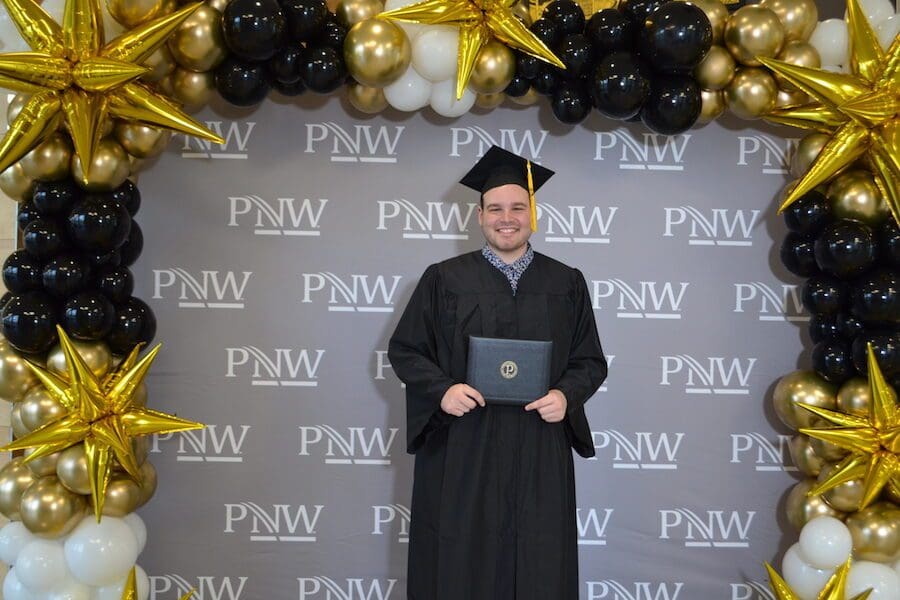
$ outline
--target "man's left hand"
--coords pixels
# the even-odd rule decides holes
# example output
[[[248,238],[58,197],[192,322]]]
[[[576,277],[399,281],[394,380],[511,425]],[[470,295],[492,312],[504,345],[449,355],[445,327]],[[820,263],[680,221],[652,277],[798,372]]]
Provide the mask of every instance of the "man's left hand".
[[[525,411],[537,410],[541,417],[545,422],[552,423],[560,422],[566,416],[567,402],[565,395],[559,389],[551,389],[548,394],[541,398],[532,402],[525,406]]]

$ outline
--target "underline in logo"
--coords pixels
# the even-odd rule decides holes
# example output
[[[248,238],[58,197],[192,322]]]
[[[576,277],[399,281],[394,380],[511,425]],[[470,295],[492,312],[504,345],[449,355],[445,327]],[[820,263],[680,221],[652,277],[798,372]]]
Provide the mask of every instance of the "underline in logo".
[[[755,467],[755,471],[762,472],[794,472],[798,471],[798,468],[794,466],[785,466],[777,465],[779,466],[772,465],[768,466],[764,465],[759,465]]]
[[[239,309],[243,309],[246,305],[243,303],[235,303],[193,302],[179,302],[178,306],[182,308],[218,308]]]
[[[372,465],[390,465],[391,461],[388,459],[325,459],[325,464],[349,464]]]
[[[298,230],[289,230],[267,229],[259,229],[254,231],[254,235],[274,236],[278,236],[282,235],[287,236],[297,236],[316,237],[320,236],[320,231]]]
[[[617,313],[617,318],[637,319],[641,318],[656,319],[681,319],[681,315],[677,313],[632,313]]]
[[[352,162],[371,163],[396,163],[397,159],[394,157],[365,157],[343,156],[331,156],[331,162],[344,162],[348,163]]]
[[[810,316],[768,316],[760,315],[759,318],[760,321],[765,321],[776,322],[774,321],[783,322],[787,321],[790,322],[806,322],[810,321]]]
[[[250,541],[272,541],[295,542],[316,542],[317,540],[316,536],[250,536]]]
[[[745,548],[749,547],[749,542],[685,542],[685,547],[708,547],[731,548]]]
[[[247,154],[227,153],[182,153],[182,158],[189,158],[193,159],[197,158],[216,159],[245,160],[249,158]]]
[[[250,385],[257,386],[268,386],[275,387],[279,386],[288,387],[317,387],[318,383],[317,381],[306,381],[284,380],[253,380]]]
[[[790,170],[783,168],[763,168],[762,171],[763,174],[770,174],[781,175],[788,174]]]
[[[606,546],[608,541],[604,540],[595,540],[579,539],[577,543],[579,545],[602,546]]]
[[[394,311],[393,307],[364,307],[342,306],[329,306],[328,310],[332,312],[352,312],[356,311],[361,312],[366,312],[389,313]]]
[[[555,237],[547,236],[543,239],[547,242],[587,243],[592,244],[610,244],[610,238],[595,238],[555,236]]]
[[[619,164],[619,169],[626,170],[646,170],[669,171],[683,171],[685,167],[678,165],[653,165],[633,164],[629,164]]]
[[[741,241],[719,240],[688,240],[689,245],[697,245],[710,246],[714,245],[725,246],[752,246],[752,241]]]
[[[448,240],[468,240],[469,238],[468,234],[439,234],[417,233],[403,233],[403,239],[425,239]]]
[[[243,457],[237,457],[197,456],[179,456],[175,458],[177,462],[201,462],[226,463],[243,463]]]
[[[639,469],[658,470],[677,470],[677,464],[665,464],[643,463],[613,463],[613,469],[622,469],[635,470]]]
[[[739,389],[715,388],[686,388],[686,393],[691,394],[714,394],[737,395],[749,395],[749,390]]]

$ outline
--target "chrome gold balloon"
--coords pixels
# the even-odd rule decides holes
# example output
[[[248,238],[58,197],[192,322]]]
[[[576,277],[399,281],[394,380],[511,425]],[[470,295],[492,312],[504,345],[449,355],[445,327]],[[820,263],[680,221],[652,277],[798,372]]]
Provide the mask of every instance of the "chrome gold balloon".
[[[152,70],[143,76],[143,81],[158,82],[173,72],[178,66],[168,47],[164,45],[159,48],[146,59],[143,64]]]
[[[349,28],[357,23],[376,16],[385,9],[383,0],[341,0],[338,4],[334,12],[337,19],[340,23]]]
[[[541,95],[532,87],[523,96],[508,96],[509,100],[515,104],[522,106],[530,106],[536,104],[541,99]]]
[[[64,487],[54,475],[43,477],[30,486],[22,495],[20,510],[22,522],[32,533],[41,537],[52,538],[60,537],[70,532],[84,516],[87,505],[85,497],[74,493]]]
[[[809,477],[816,477],[827,463],[823,458],[816,454],[811,445],[809,436],[799,434],[792,437],[789,446],[790,453],[792,462],[800,472]]]
[[[183,110],[190,114],[196,113],[207,105],[212,97],[215,90],[214,72],[196,72],[178,67],[167,79],[171,82],[172,96],[184,105]]]
[[[21,520],[20,505],[23,493],[38,479],[24,463],[23,457],[15,457],[0,470],[0,513],[11,520]]]
[[[515,74],[516,63],[514,54],[508,47],[496,40],[492,40],[483,46],[475,62],[469,82],[469,88],[479,94],[490,94],[502,92],[509,84]]]
[[[685,0],[701,9],[707,17],[712,27],[713,38],[712,43],[716,45],[722,45],[726,24],[729,18],[729,13],[725,4],[719,0]]]
[[[367,86],[382,88],[397,80],[406,71],[411,61],[411,47],[405,32],[396,24],[380,18],[370,18],[355,24],[347,34],[344,44],[344,58],[349,72],[355,80]]]
[[[871,392],[869,384],[866,379],[859,377],[855,377],[842,384],[837,394],[837,409],[841,412],[857,416],[864,416],[868,415],[871,404]]]
[[[72,163],[72,173],[82,186],[89,191],[112,191],[121,185],[130,174],[130,167],[127,154],[121,144],[111,138],[104,138],[98,145],[92,159],[88,176],[86,175],[79,155],[74,155]]]
[[[787,64],[797,65],[810,68],[819,68],[821,65],[821,60],[818,52],[815,47],[808,43],[803,41],[792,41],[785,44],[781,52],[777,55],[777,59]],[[775,80],[781,90],[792,92],[800,89],[778,73],[774,73]]]
[[[22,202],[28,200],[32,195],[35,183],[35,181],[24,173],[24,169],[20,163],[15,163],[4,171],[0,173],[0,190],[10,198],[17,202]]]
[[[159,155],[164,151],[171,137],[171,132],[138,123],[120,122],[114,130],[114,136],[128,154],[137,158],[151,158]]]
[[[801,178],[816,158],[821,150],[830,139],[828,135],[823,133],[810,133],[801,138],[791,160],[791,175],[796,178]]]
[[[850,531],[853,542],[853,554],[859,560],[873,561],[883,563],[892,563],[900,558],[900,508],[888,502],[879,502],[849,516],[845,522]]]
[[[773,11],[778,17],[784,29],[785,41],[807,41],[818,24],[818,13],[817,6],[814,0],[760,0],[759,5]]]
[[[701,88],[707,90],[723,90],[735,75],[736,64],[730,52],[722,46],[713,46],[695,69],[694,76]]]
[[[107,344],[101,341],[93,342],[72,340],[72,345],[98,379],[104,377],[109,371],[111,367],[112,355]],[[67,377],[67,365],[64,352],[60,345],[56,345],[49,352],[47,358],[47,370],[57,375]]]
[[[60,453],[55,453],[38,458],[35,460],[31,460],[26,463],[27,467],[34,473],[36,477],[42,477],[56,474],[56,468]],[[29,455],[34,451],[29,449],[25,451],[23,456],[27,459]]]
[[[729,110],[738,117],[744,119],[756,119],[770,112],[775,106],[778,89],[773,77],[766,70],[752,67],[746,67],[740,69],[725,89]]]
[[[502,92],[496,92],[498,93],[482,94],[478,94],[476,97],[475,105],[486,110],[490,110],[499,106],[505,101],[506,95]]]
[[[784,376],[778,381],[773,394],[773,403],[776,413],[785,425],[793,429],[810,426],[816,416],[797,406],[801,403],[826,408],[834,408],[836,404],[836,388],[817,375],[814,371],[807,371],[799,370]]]
[[[775,109],[799,106],[808,102],[810,97],[802,91],[792,91],[790,92],[779,89],[776,98]]]
[[[22,158],[19,163],[22,167],[24,174],[35,181],[56,181],[66,178],[70,172],[70,166],[73,150],[71,143],[67,137],[60,133],[56,133],[43,141]]]
[[[136,509],[142,497],[139,485],[126,474],[112,476],[107,487],[103,507],[103,515],[115,517],[123,517]]]
[[[720,116],[724,111],[727,105],[724,92],[720,90],[704,90],[701,90],[701,113],[697,120],[698,124],[703,124],[711,122]]]
[[[7,106],[7,123],[12,123],[19,115],[30,97],[30,94],[21,93],[14,96]]]
[[[68,412],[61,402],[52,397],[42,385],[34,385],[26,394],[20,403],[20,414],[23,424],[29,431],[33,431],[63,416]]]
[[[60,482],[68,489],[77,494],[87,495],[91,493],[90,480],[88,472],[88,466],[83,444],[78,444],[60,452],[56,468],[56,474]]]
[[[347,98],[351,105],[357,110],[366,114],[376,114],[381,112],[388,107],[388,103],[386,99],[382,88],[372,87],[355,82],[347,85]]]
[[[14,439],[22,437],[31,431],[28,427],[25,426],[21,418],[21,402],[14,403],[10,412],[10,424],[13,436]]]
[[[819,516],[830,516],[840,519],[844,514],[828,505],[821,496],[809,496],[808,493],[816,483],[815,479],[806,479],[795,484],[788,494],[785,504],[785,512],[789,522],[798,532],[810,520]]]
[[[724,33],[724,42],[729,51],[734,55],[737,61],[746,66],[761,66],[758,57],[774,57],[781,51],[785,38],[785,31],[776,13],[769,9],[759,5],[746,5],[734,12],[727,21]]]
[[[159,15],[163,4],[162,0],[106,0],[106,5],[111,16],[119,23],[127,29],[132,29],[141,24]]]
[[[202,72],[214,69],[224,58],[227,53],[221,27],[222,16],[220,12],[208,5],[204,5],[199,8],[178,27],[168,40],[168,47],[176,62],[181,66],[189,70]]]
[[[141,493],[138,508],[142,506],[150,500],[156,491],[158,482],[156,469],[148,459],[140,468],[140,489]]]
[[[865,170],[855,169],[840,174],[829,185],[826,195],[833,209],[835,217],[842,219],[851,219],[863,222],[869,225],[877,225],[889,217],[889,210],[871,173]]]

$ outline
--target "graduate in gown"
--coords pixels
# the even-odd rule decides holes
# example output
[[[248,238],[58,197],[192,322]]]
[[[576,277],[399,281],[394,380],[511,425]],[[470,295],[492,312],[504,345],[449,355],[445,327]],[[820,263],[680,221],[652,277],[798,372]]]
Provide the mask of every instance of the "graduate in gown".
[[[535,225],[533,192],[553,173],[494,146],[461,182],[482,193],[479,221],[486,238],[485,248],[429,266],[420,280],[389,343],[389,359],[394,370],[407,387],[407,450],[415,455],[408,566],[408,599],[413,600],[577,600],[579,594],[575,491],[572,449],[585,458],[595,453],[583,406],[604,381],[607,372],[584,276],[577,270],[532,250],[528,240]],[[493,404],[466,383],[468,336],[552,341],[550,393],[524,407]]]

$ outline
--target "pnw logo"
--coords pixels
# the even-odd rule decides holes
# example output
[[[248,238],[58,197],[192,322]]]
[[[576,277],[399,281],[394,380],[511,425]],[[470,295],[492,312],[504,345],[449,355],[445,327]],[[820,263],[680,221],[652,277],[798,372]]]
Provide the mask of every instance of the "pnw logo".
[[[791,160],[799,142],[799,138],[775,138],[763,134],[748,136],[738,136],[739,151],[738,166],[748,166],[752,163],[759,164],[762,174],[781,175],[789,174]]]
[[[324,348],[315,350],[287,348],[276,348],[268,352],[254,346],[226,348],[226,378],[249,377],[251,386],[284,387],[318,387],[317,373],[325,352]]]
[[[618,160],[618,168],[622,170],[675,171],[684,171],[684,153],[692,135],[686,134],[667,136],[655,133],[643,133],[639,139],[626,129],[619,129],[612,132],[595,132],[595,161]]]
[[[568,214],[556,207],[546,203],[537,204],[538,220],[546,218],[543,227],[545,233],[544,238],[546,242],[557,243],[610,244],[610,226],[619,207],[606,207],[568,206]]]
[[[789,444],[792,437],[785,435],[778,435],[775,442],[771,441],[762,434],[756,432],[731,434],[732,442],[732,451],[731,464],[742,464],[748,459],[752,460],[756,471],[763,472],[795,472],[799,470],[791,464],[790,459]]]
[[[612,508],[601,509],[593,508],[587,509],[577,508],[576,513],[576,518],[578,533],[578,545],[599,546],[607,546],[606,532],[610,519],[614,511]]]
[[[760,213],[760,210],[726,209],[710,209],[708,214],[694,207],[682,206],[671,208],[665,208],[665,229],[663,237],[683,237],[686,229],[688,233],[688,244],[707,246],[736,246],[747,247],[752,246],[752,230]]]
[[[681,319],[681,304],[689,283],[657,282],[640,281],[635,286],[620,279],[608,279],[606,280],[593,280],[593,308],[601,311],[606,300],[613,299],[608,304],[615,305],[617,319]]]
[[[735,313],[744,313],[748,305],[758,311],[758,321],[795,322],[809,322],[810,316],[805,313],[798,285],[782,284],[780,292],[765,283],[759,282],[735,283]]]
[[[251,425],[230,426],[214,425],[207,424],[205,428],[200,430],[182,432],[177,438],[178,442],[176,454],[176,462],[243,463],[242,448]],[[154,435],[150,452],[157,453],[162,452],[161,443],[171,441],[175,434],[169,433]]]
[[[210,141],[187,135],[183,135],[184,140],[181,157],[191,159],[229,159],[246,160],[248,156],[247,146],[252,133],[256,125],[256,122],[222,121],[206,121],[207,128],[225,140],[225,144],[221,145]]]
[[[250,541],[276,542],[317,542],[316,527],[324,506],[320,505],[299,505],[273,504],[269,510],[251,501],[231,504],[225,503],[226,521],[224,533],[233,534],[239,530],[249,535]]]
[[[751,581],[743,583],[731,583],[731,600],[776,600],[774,593],[770,591],[769,587],[765,584],[761,582]]]
[[[402,223],[402,238],[407,239],[469,240],[468,227],[479,203],[424,202],[424,207],[418,206],[408,200],[400,198],[393,200],[378,201],[379,217],[377,230],[384,231],[388,230],[390,225]]]
[[[190,581],[186,578],[176,574],[156,576],[149,576],[149,582],[150,600],[176,600],[193,590],[192,600],[240,600],[248,577],[222,577],[200,576]]]
[[[685,394],[749,395],[749,377],[756,362],[757,358],[731,358],[730,361],[724,357],[707,357],[705,364],[699,360],[686,354],[671,356],[662,356],[662,377],[660,385],[673,385],[670,379],[676,376],[685,376]]]
[[[324,455],[325,464],[391,465],[391,450],[398,432],[398,428],[386,428],[347,427],[343,432],[329,425],[320,425],[316,426],[300,426],[300,456]]]
[[[394,296],[402,276],[376,276],[352,274],[349,281],[331,272],[302,273],[303,291],[302,303],[312,303],[314,297],[318,298],[322,295],[328,295],[328,312],[375,312],[388,313],[393,312]]]
[[[670,434],[666,433],[636,432],[630,436],[616,430],[592,431],[594,447],[598,452],[607,450],[611,451],[614,469],[640,470],[674,470],[678,469],[677,460],[677,454],[685,434],[681,433]],[[600,460],[598,455],[588,460]]]
[[[397,147],[405,126],[395,126],[355,125],[349,131],[336,122],[306,123],[307,140],[305,153],[317,153],[320,148],[324,146],[330,154],[330,161],[341,163],[369,163],[390,164],[397,163]]]
[[[756,511],[739,511],[707,510],[705,515],[683,508],[660,510],[660,540],[679,539],[683,541],[685,547],[728,548],[749,548],[748,532]]]
[[[600,581],[587,581],[587,600],[677,600],[684,585],[682,582],[632,582],[624,583],[614,580],[602,580]]]
[[[347,578],[342,581],[323,576],[297,578],[299,583],[299,600],[390,600],[397,579],[377,579]]]
[[[479,126],[451,128],[451,148],[450,157],[473,156],[481,158],[493,145],[499,146],[515,154],[528,158],[533,161],[539,162],[542,148],[548,136],[549,132],[545,130],[532,130],[500,129],[493,133]]]
[[[269,236],[320,237],[320,221],[327,199],[317,199],[277,198],[272,202],[255,195],[229,197],[229,227],[251,227],[254,235]]]
[[[408,507],[398,504],[392,504],[388,505],[376,505],[372,507],[373,511],[374,523],[372,535],[385,535],[385,530],[397,530],[397,543],[409,543],[409,529],[411,517],[410,510]]]
[[[154,269],[154,292],[153,299],[165,299],[164,292],[168,294],[173,292],[177,294],[179,308],[244,309],[245,305],[244,294],[252,272],[218,271],[201,270],[199,276],[179,267],[173,267],[169,269]]]

